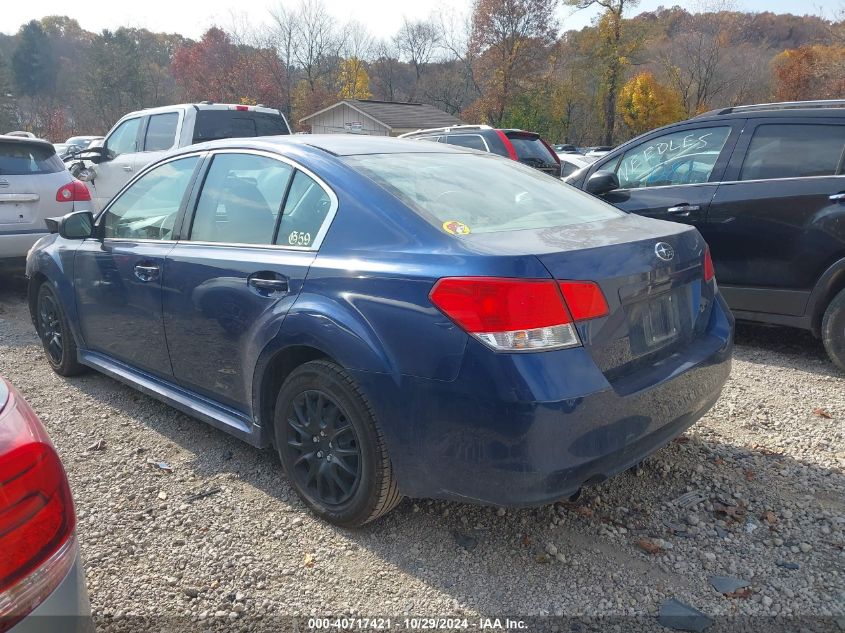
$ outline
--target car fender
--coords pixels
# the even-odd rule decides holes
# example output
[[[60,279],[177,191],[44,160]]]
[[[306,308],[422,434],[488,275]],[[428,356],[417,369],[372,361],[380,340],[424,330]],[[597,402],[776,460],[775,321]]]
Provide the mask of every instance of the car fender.
[[[310,348],[331,359],[347,369],[387,374],[398,383],[401,379],[397,366],[379,338],[362,316],[333,298],[303,291],[280,323],[276,333],[263,348],[258,356],[252,379],[252,397],[254,416],[259,436],[263,436],[264,430],[272,428],[269,420],[262,420],[262,386],[268,370],[282,353],[295,348]],[[266,445],[272,437],[259,437],[259,442]]]
[[[828,303],[839,289],[845,288],[845,257],[842,257],[829,266],[818,279],[810,295],[805,313],[810,320],[811,329],[815,336],[820,336],[821,320]]]
[[[26,275],[29,280],[29,297],[32,320],[35,326],[35,308],[34,303],[37,290],[34,280],[41,276],[47,279],[56,293],[63,309],[69,326],[79,349],[84,348],[84,341],[78,326],[78,319],[73,280],[73,262],[79,242],[64,240],[56,234],[50,234],[40,239],[32,248],[27,258]]]

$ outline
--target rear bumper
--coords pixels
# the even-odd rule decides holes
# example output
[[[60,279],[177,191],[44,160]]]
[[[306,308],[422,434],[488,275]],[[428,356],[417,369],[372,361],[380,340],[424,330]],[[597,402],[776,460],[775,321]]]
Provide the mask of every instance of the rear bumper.
[[[38,230],[36,231],[14,232],[8,232],[0,231],[0,262],[7,260],[19,260],[24,261],[29,250],[33,244],[44,236],[49,233],[45,230]]]
[[[402,493],[407,495],[510,506],[539,505],[567,497],[586,484],[597,483],[637,463],[692,425],[716,402],[730,372],[733,320],[721,298],[713,312],[707,334],[676,355],[659,363],[635,381],[610,385],[583,348],[533,354],[491,354],[479,344],[470,342],[459,377],[451,383],[403,376],[398,386],[388,375],[359,372],[356,376],[370,397],[387,438]]]
[[[41,604],[12,628],[9,633],[50,633],[60,631],[68,633],[93,633],[94,629],[91,617],[89,600],[81,561],[77,552],[76,560],[63,580]]]

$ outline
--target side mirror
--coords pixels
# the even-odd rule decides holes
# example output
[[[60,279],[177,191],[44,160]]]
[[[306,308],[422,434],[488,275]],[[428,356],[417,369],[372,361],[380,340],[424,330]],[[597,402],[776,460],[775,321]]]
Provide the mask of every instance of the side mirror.
[[[92,146],[77,152],[72,156],[76,160],[82,160],[97,164],[111,160],[112,157],[106,147],[100,146]]]
[[[586,191],[594,195],[602,195],[620,188],[620,184],[617,176],[614,172],[603,170],[598,170],[589,177],[585,186]]]
[[[93,214],[89,211],[79,211],[65,215],[59,220],[58,227],[58,233],[62,238],[74,240],[90,238],[93,234],[94,222]]]

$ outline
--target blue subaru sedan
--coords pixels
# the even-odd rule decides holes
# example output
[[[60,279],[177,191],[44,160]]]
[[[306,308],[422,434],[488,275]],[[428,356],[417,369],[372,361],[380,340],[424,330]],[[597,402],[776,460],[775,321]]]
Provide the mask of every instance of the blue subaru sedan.
[[[449,145],[346,135],[221,140],[180,150],[142,170],[96,217],[81,211],[50,222],[52,232],[33,247],[27,262],[31,314],[51,367],[63,377],[94,368],[258,447],[274,445],[293,488],[318,515],[341,526],[360,526],[390,511],[404,495],[510,506],[550,503],[629,468],[688,428],[714,404],[729,374],[734,323],[717,289],[707,246],[695,228],[628,214],[520,163]]]

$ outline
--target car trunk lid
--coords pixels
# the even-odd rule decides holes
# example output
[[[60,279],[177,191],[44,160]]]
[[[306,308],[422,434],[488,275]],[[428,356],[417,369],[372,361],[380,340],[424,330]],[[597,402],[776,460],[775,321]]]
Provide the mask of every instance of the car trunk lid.
[[[688,226],[627,215],[614,219],[559,228],[488,234],[473,242],[478,246],[484,241],[484,249],[498,250],[505,247],[502,241],[506,239],[535,255],[555,279],[592,281],[599,285],[607,301],[608,313],[605,317],[578,322],[578,332],[584,346],[611,383],[628,377],[640,367],[650,366],[672,355],[701,335],[706,327],[715,293],[714,286],[703,281],[703,263],[705,244],[698,232]]]

